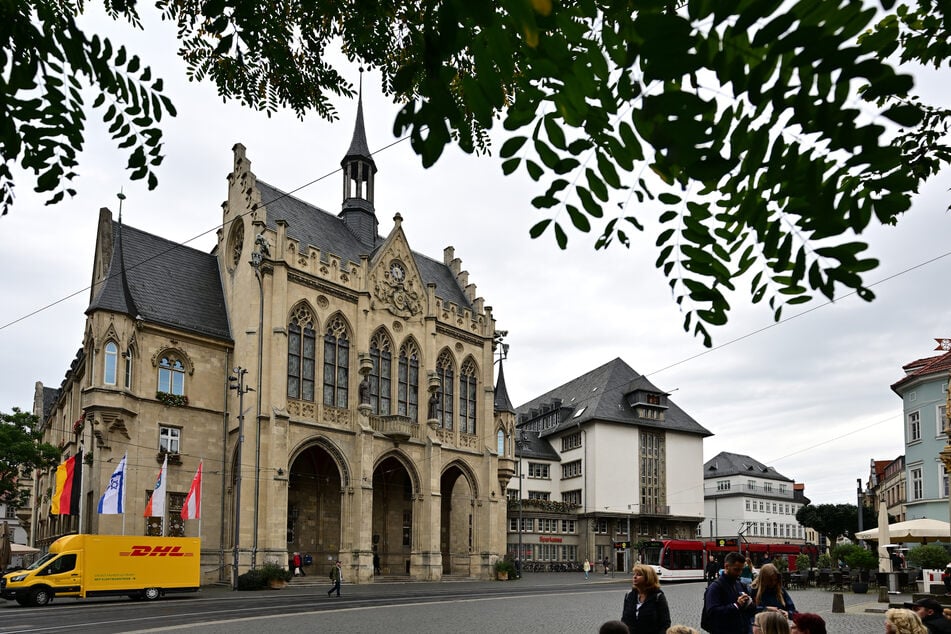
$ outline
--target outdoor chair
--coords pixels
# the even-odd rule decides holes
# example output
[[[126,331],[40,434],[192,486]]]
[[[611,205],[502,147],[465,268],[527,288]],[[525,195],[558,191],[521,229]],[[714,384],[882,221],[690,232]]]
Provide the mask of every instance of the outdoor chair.
[[[820,588],[828,588],[830,584],[830,573],[827,571],[819,571],[817,579],[816,586]]]

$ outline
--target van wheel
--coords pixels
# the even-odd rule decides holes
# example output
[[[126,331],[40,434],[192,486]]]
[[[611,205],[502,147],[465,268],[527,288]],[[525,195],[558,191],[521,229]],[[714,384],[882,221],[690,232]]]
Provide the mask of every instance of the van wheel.
[[[149,601],[155,600],[159,598],[161,594],[159,588],[147,588],[142,591],[142,598]]]
[[[29,602],[36,606],[45,606],[52,600],[52,594],[48,589],[42,588],[37,588],[32,590],[29,596]]]

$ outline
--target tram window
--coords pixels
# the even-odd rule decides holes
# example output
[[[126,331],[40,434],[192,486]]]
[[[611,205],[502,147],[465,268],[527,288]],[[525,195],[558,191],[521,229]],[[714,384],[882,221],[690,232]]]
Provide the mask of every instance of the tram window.
[[[702,555],[701,551],[668,551],[671,556],[667,567],[673,570],[679,570],[698,569],[703,567],[701,563]]]

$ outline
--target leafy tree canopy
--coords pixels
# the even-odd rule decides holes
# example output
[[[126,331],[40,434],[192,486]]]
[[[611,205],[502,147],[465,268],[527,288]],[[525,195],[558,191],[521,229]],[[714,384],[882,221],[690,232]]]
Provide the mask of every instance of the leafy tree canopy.
[[[594,233],[597,249],[617,242],[630,247],[634,233],[657,228],[657,261],[685,315],[684,327],[710,344],[708,326],[726,323],[730,298],[744,286],[752,303],[766,302],[777,320],[785,307],[849,288],[871,301],[864,276],[878,265],[858,236],[873,223],[894,224],[920,185],[951,157],[942,140],[950,113],[915,98],[912,77],[897,72],[888,59],[942,66],[948,60],[947,3],[930,0],[895,7],[892,0],[877,7],[848,0],[810,0],[725,3],[714,0],[563,0],[336,1],[156,0],[163,17],[177,23],[180,50],[193,80],[213,80],[222,96],[270,113],[284,107],[335,118],[330,95],[352,95],[354,89],[326,52],[340,45],[348,60],[380,71],[384,91],[400,105],[393,133],[407,134],[425,166],[432,165],[451,142],[469,153],[489,151],[489,130],[501,121],[504,141],[498,151],[506,175],[522,169],[539,185],[531,204],[543,214],[530,236],[552,236],[563,249],[571,232]],[[5,166],[15,160],[38,173],[37,188],[61,199],[82,140],[81,78],[104,91],[93,107],[103,108],[121,149],[129,150],[132,177],[154,179],[152,168],[160,162],[160,133],[152,124],[173,107],[138,59],[76,29],[72,16],[83,6],[66,0],[3,3],[4,61],[15,69],[0,102],[0,138]],[[105,0],[108,11],[137,25],[136,0]],[[9,170],[0,172],[4,212],[13,198]]]
[[[818,533],[826,537],[830,545],[834,546],[839,537],[847,537],[854,541],[858,526],[857,506],[849,504],[823,504],[815,505],[809,504],[803,506],[797,511],[796,518],[801,525],[813,529]],[[878,526],[876,513],[863,505],[863,529],[870,529]]]
[[[37,428],[37,417],[14,407],[11,414],[0,412],[0,503],[17,508],[28,505],[30,492],[21,488],[22,479],[31,479],[35,470],[48,468],[58,464],[61,450],[52,445],[40,442],[41,434]]]

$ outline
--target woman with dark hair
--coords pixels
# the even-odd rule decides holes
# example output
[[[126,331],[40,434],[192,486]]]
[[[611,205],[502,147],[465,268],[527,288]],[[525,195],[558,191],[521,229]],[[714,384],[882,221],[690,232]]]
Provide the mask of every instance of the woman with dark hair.
[[[819,615],[812,613],[796,613],[791,616],[792,622],[791,629],[792,634],[827,634],[825,621]]]
[[[641,564],[636,564],[633,569],[632,590],[624,596],[621,620],[627,626],[632,634],[664,634],[671,624],[669,607],[665,595],[661,590],[658,576],[652,567]]]

